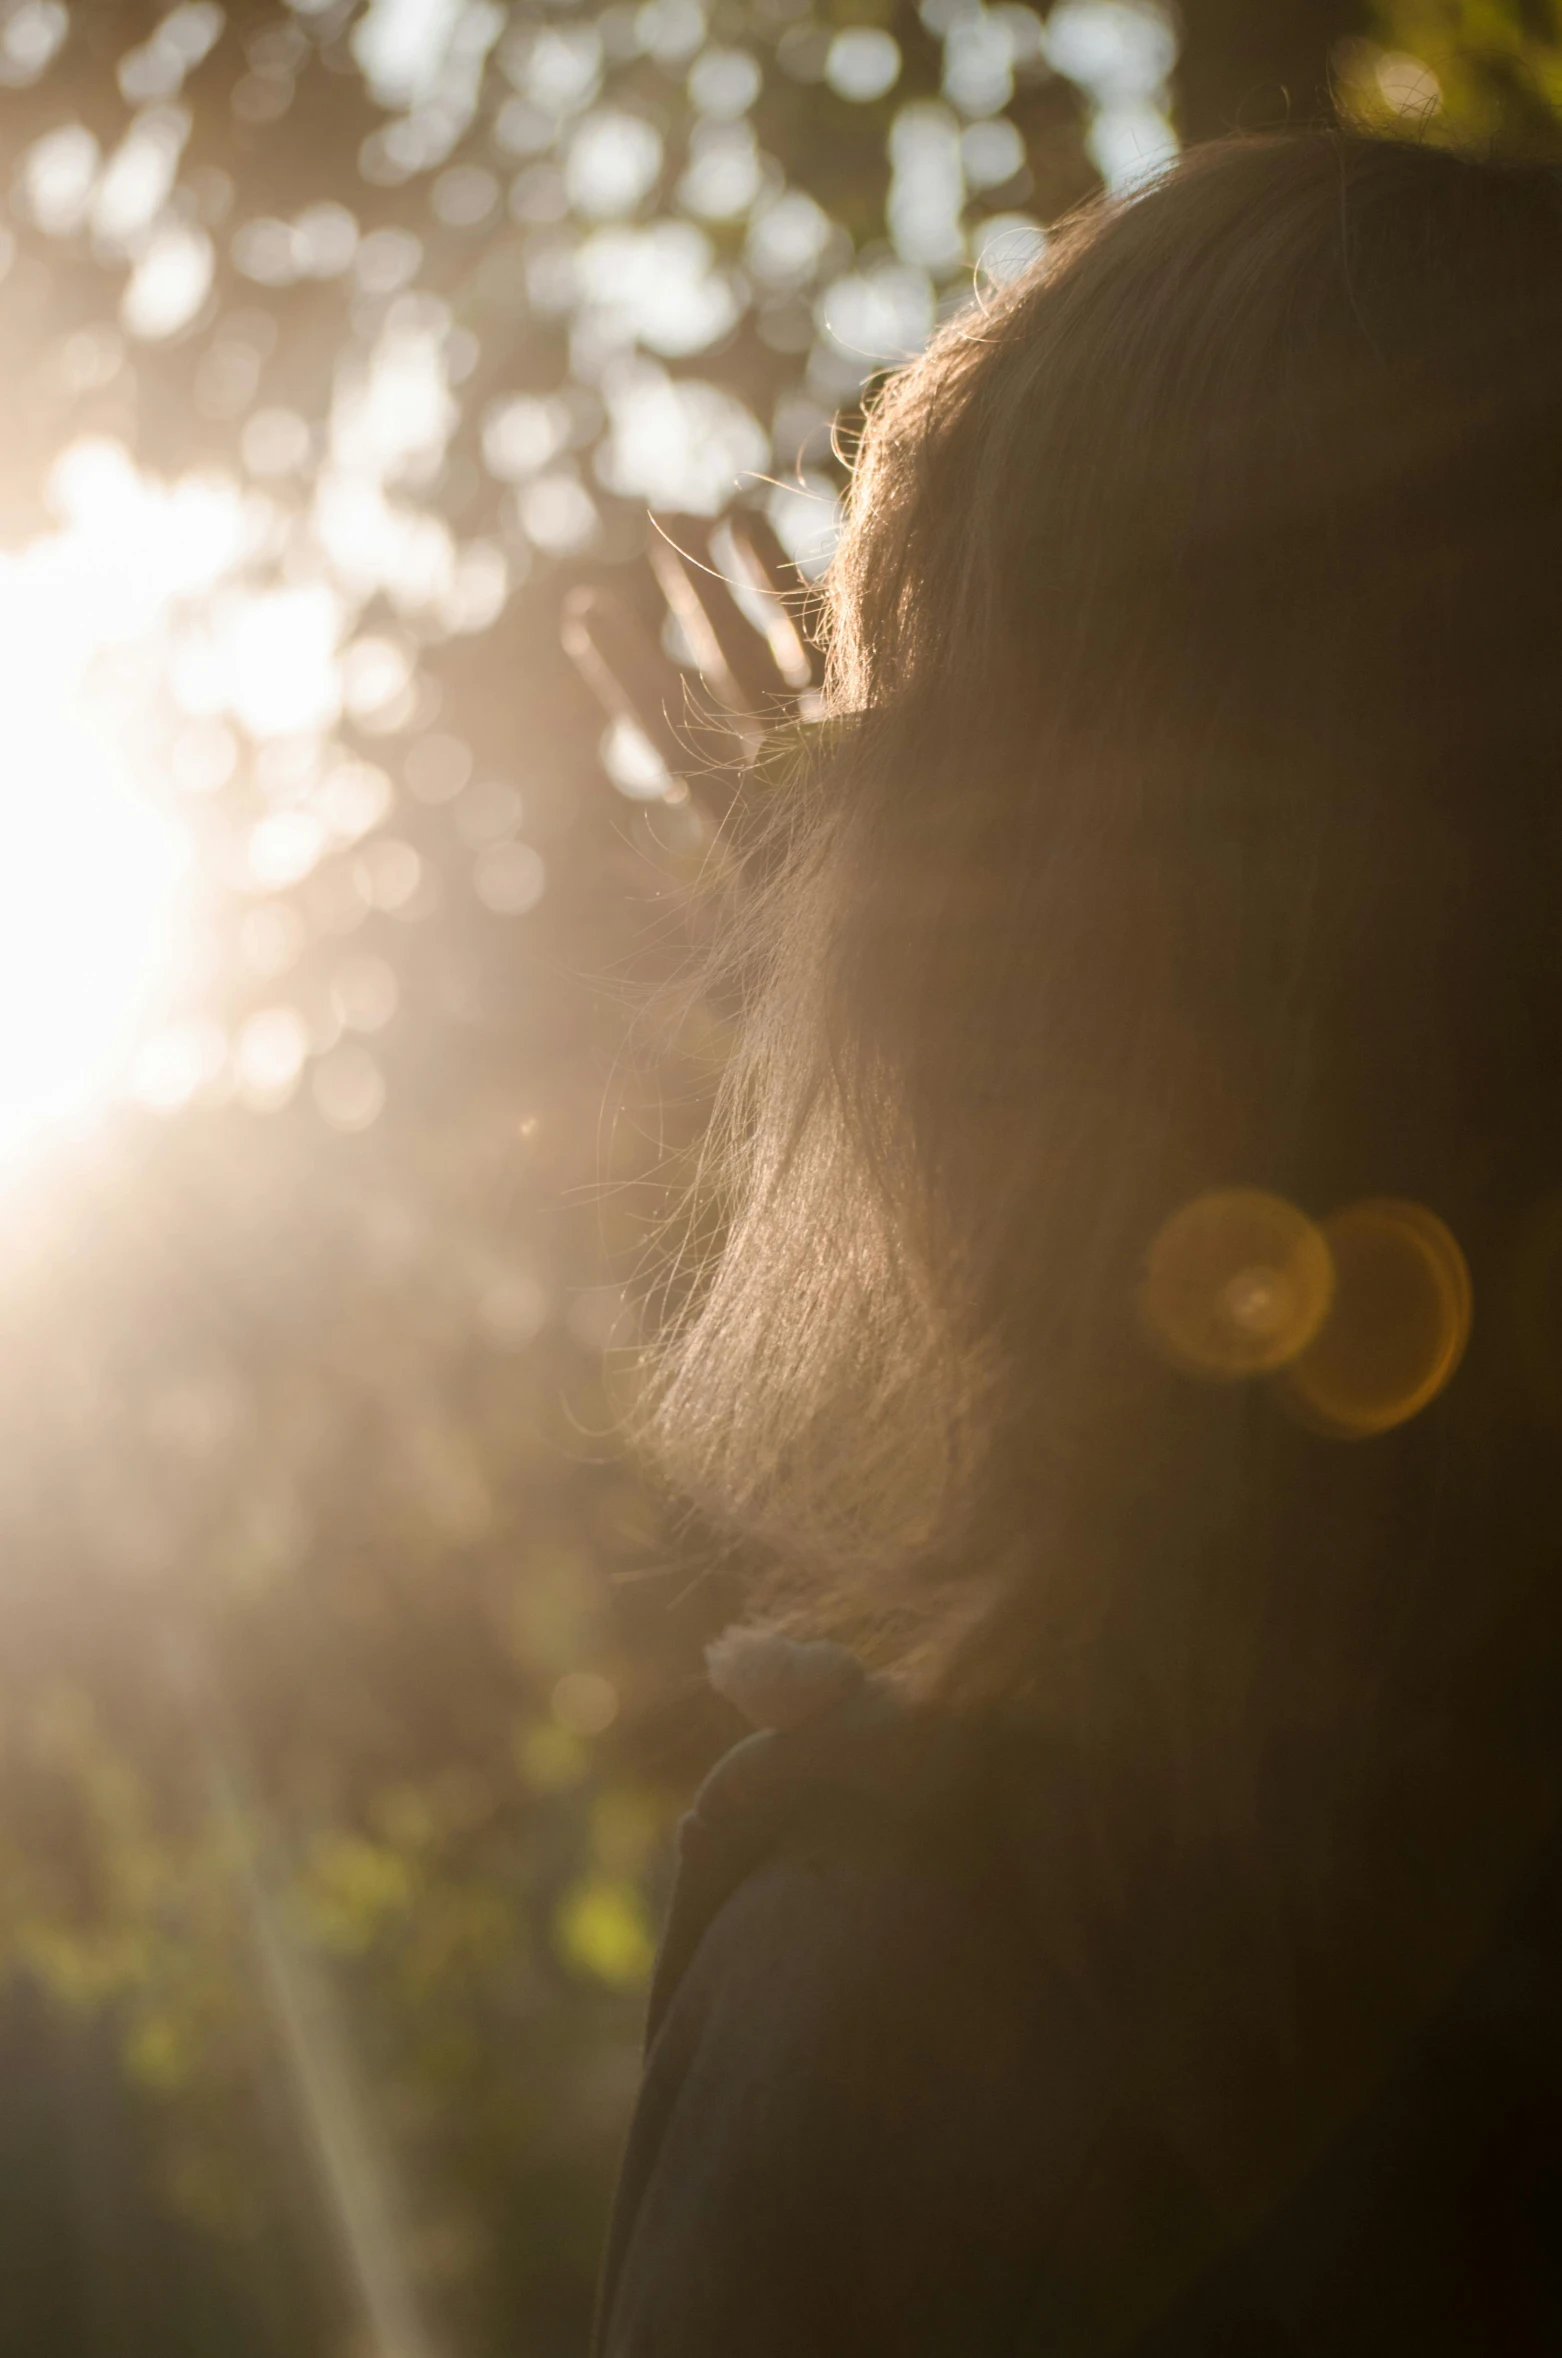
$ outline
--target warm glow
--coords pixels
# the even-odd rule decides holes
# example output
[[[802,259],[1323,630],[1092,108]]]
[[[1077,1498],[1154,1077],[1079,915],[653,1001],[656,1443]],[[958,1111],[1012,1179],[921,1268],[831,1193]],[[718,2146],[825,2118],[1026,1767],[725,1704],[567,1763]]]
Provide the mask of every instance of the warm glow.
[[[1315,1225],[1283,1198],[1256,1189],[1230,1188],[1204,1194],[1178,1209],[1159,1232],[1148,1254],[1139,1304],[1148,1333],[1162,1355],[1184,1372],[1219,1381],[1268,1374],[1292,1361],[1316,1336],[1330,1309],[1335,1276],[1326,1244]]]
[[[55,1121],[81,1115],[116,1091],[153,1005],[176,964],[179,892],[189,857],[183,835],[140,792],[116,723],[94,694],[95,666],[106,653],[145,649],[154,638],[172,596],[221,567],[234,543],[229,503],[205,484],[153,492],[117,445],[81,442],[63,455],[50,488],[62,527],[0,561],[0,1154],[8,1154]]]
[[[55,1119],[84,1111],[111,1091],[123,1070],[171,953],[175,897],[184,866],[183,844],[173,828],[138,795],[119,760],[83,719],[50,693],[49,663],[32,663],[25,631],[0,650],[0,1154]]]
[[[1300,1420],[1332,1438],[1363,1438],[1389,1431],[1413,1418],[1443,1391],[1460,1364],[1471,1328],[1473,1292],[1464,1254],[1446,1224],[1424,1205],[1399,1199],[1367,1199],[1332,1216],[1322,1227],[1336,1275],[1335,1305],[1314,1342],[1286,1370],[1284,1398]]]

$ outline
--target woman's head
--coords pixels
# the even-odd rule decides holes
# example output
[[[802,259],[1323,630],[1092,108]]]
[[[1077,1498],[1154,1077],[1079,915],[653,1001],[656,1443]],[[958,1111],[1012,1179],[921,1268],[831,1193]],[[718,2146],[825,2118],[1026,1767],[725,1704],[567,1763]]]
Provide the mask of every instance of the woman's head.
[[[849,1625],[922,1657],[936,1679],[1103,1712],[1102,1662],[1136,1685],[1234,1675],[1211,1631],[1277,1623],[1300,1660],[1309,1605],[1338,1590],[1371,1616],[1372,1567],[1428,1546],[1426,1500],[1485,1497],[1528,1415],[1493,1321],[1483,1318],[1462,1393],[1398,1434],[1352,1446],[1295,1430],[1251,1387],[1198,1385],[1155,1358],[1136,1310],[1146,1248],[1176,1207],[1222,1184],[1269,1188],[1318,1214],[1368,1194],[1414,1197],[1448,1220],[1473,1260],[1481,1305],[1528,1205],[1562,1178],[1562,970],[1551,912],[1562,887],[1562,181],[1413,146],[1321,134],[1220,145],[1065,229],[1031,275],[951,327],[882,393],[868,420],[829,596],[831,727],[775,817],[764,878],[736,921],[743,1026],[711,1148],[727,1241],[658,1363],[656,1438],[678,1485]],[[1532,1531],[1538,1495],[1516,1460],[1504,1495]]]

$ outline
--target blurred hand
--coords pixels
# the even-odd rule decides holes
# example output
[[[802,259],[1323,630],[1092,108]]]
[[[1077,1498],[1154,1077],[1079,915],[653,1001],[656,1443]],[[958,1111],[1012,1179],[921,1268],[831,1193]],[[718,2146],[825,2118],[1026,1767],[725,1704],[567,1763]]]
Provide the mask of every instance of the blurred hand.
[[[664,602],[692,656],[704,696],[693,695],[687,673],[629,604],[610,590],[582,585],[567,595],[562,616],[562,643],[609,719],[613,749],[632,766],[643,759],[649,779],[658,763],[709,806],[726,802],[734,770],[752,761],[765,737],[790,721],[811,716],[816,688],[816,662],[793,617],[798,575],[766,520],[748,511],[718,521],[677,515],[653,518],[649,560]]]

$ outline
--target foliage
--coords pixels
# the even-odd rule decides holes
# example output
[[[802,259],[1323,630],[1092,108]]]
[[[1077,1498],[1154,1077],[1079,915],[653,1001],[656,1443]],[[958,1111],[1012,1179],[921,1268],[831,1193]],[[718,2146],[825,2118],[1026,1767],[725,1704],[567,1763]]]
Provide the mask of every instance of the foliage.
[[[1380,0],[1376,11],[1383,43],[1352,43],[1342,61],[1343,96],[1357,117],[1381,129],[1405,126],[1480,149],[1553,160],[1562,154],[1562,13],[1548,0],[1535,7],[1518,0]]]
[[[693,1126],[721,1044],[708,1011],[661,1019],[646,994],[686,951],[676,889],[716,852],[688,801],[612,789],[597,758],[600,723],[558,656],[557,601],[570,579],[609,574],[645,606],[643,507],[762,502],[807,564],[829,543],[832,415],[969,291],[973,256],[998,269],[1103,170],[1124,177],[1164,147],[1169,34],[1149,7],[1080,0],[1053,9],[731,0],[500,7],[476,0],[141,6],[14,0],[0,9],[0,110],[11,196],[0,248],[0,448],[0,863],[9,1012],[0,1011],[0,1122],[15,1139],[0,1205],[0,1949],[11,2082],[87,2086],[94,2148],[134,2119],[110,2205],[141,2220],[130,2172],[150,2168],[168,2204],[236,2257],[208,2281],[187,2256],[139,2294],[149,2347],[576,2350],[624,2108],[673,1809],[726,1727],[695,1695],[696,1639],[721,1600],[685,1595],[645,1494],[615,1454],[609,1365],[623,1268]],[[81,2256],[86,2200],[68,2163],[63,2247]],[[0,2174],[8,2200],[49,2173],[20,2148]],[[109,1009],[119,1027],[93,1063],[80,1025]],[[99,2067],[107,2032],[129,2097]]]

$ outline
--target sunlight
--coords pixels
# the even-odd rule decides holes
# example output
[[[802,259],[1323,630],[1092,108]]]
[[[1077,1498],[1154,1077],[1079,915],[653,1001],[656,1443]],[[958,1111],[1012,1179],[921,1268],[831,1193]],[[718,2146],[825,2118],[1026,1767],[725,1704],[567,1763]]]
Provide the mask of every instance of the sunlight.
[[[110,1093],[124,1068],[170,954],[177,890],[187,862],[183,842],[172,826],[140,798],[122,765],[79,715],[52,694],[45,660],[42,686],[32,674],[27,637],[10,630],[0,654],[0,1156],[55,1120],[84,1113]]]
[[[114,1094],[160,991],[173,978],[180,944],[179,899],[190,856],[184,836],[140,792],[117,726],[93,708],[92,667],[103,653],[143,644],[164,620],[171,597],[224,571],[240,543],[239,519],[219,485],[185,484],[167,492],[141,477],[119,445],[82,441],[61,454],[49,486],[61,528],[0,559],[0,1155],[7,1156],[54,1122],[80,1118]]]

